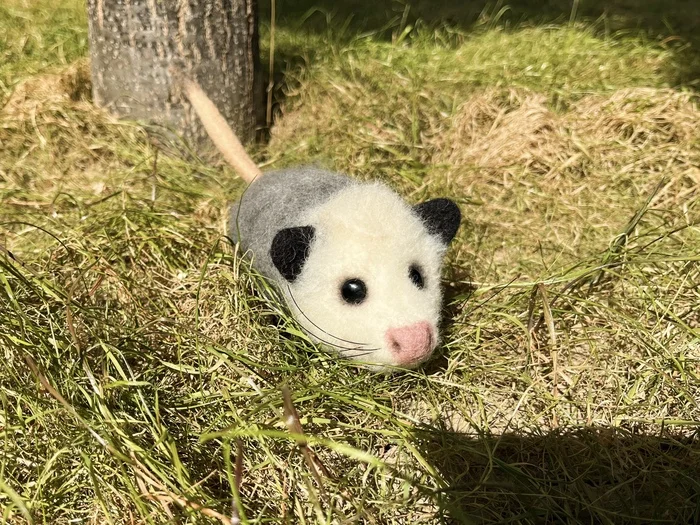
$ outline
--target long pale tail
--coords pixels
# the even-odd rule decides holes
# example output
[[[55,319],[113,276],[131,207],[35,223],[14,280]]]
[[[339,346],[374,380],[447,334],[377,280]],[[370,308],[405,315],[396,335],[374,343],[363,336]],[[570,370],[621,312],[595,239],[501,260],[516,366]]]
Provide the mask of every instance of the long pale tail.
[[[236,170],[243,180],[249,183],[262,174],[261,171],[246,152],[241,143],[216,107],[197,83],[188,79],[183,79],[183,84],[187,97],[194,108],[209,136],[229,164]]]

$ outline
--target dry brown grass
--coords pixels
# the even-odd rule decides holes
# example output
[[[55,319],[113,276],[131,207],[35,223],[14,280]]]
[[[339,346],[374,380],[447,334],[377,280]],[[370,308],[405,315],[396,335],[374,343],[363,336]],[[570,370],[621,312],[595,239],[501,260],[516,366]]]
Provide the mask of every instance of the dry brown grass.
[[[510,90],[506,93],[491,90],[476,94],[459,107],[451,121],[438,127],[425,141],[426,163],[449,166],[448,175],[466,196],[480,203],[478,217],[488,217],[488,222],[479,221],[494,238],[509,240],[505,249],[495,249],[494,264],[498,266],[501,279],[518,274],[535,279],[535,268],[545,265],[549,269],[568,265],[578,258],[586,258],[605,248],[624,227],[646,197],[663,178],[667,182],[652,202],[653,207],[667,210],[678,209],[697,193],[700,182],[700,111],[693,94],[663,89],[635,88],[621,90],[605,95],[586,96],[560,111],[551,110],[545,97],[531,92]],[[480,259],[475,265],[483,267],[491,261]]]
[[[30,77],[24,80],[15,87],[0,111],[3,116],[3,120],[26,120],[38,111],[45,110],[51,106],[60,107],[68,100],[77,101],[89,98],[91,85],[88,61],[83,59],[76,62],[58,72],[42,74]]]

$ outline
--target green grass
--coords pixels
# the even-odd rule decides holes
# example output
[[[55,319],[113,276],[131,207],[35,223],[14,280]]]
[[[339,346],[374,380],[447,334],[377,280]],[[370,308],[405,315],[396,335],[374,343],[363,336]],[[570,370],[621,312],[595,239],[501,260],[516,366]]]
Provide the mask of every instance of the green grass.
[[[0,105],[10,92],[17,79],[54,69],[69,64],[87,52],[87,26],[86,15],[82,2],[75,0],[67,0],[52,8],[49,2],[26,2],[26,4],[12,0],[0,5]]]
[[[177,145],[159,150],[137,124],[116,121],[88,103],[84,6],[71,2],[13,2],[0,8],[0,260],[0,523],[230,523],[234,506],[243,523],[690,523],[697,519],[700,332],[700,133],[689,49],[660,41],[674,31],[692,43],[692,3],[686,20],[669,7],[668,28],[633,1],[610,7],[610,22],[570,18],[570,12],[521,3],[506,13],[444,2],[434,13],[424,3],[383,5],[348,22],[341,5],[328,19],[314,12],[303,24],[298,19],[312,4],[281,5],[274,62],[285,75],[277,87],[276,121],[269,144],[256,148],[258,159],[273,167],[314,161],[365,178],[385,179],[411,201],[447,194],[459,201],[466,219],[447,257],[444,341],[436,358],[419,371],[380,377],[332,357],[309,343],[222,234],[226,203],[244,188],[230,171],[191,157]],[[294,404],[302,429],[285,423]],[[584,3],[578,15],[597,17],[593,3]],[[311,456],[298,444],[311,443]]]

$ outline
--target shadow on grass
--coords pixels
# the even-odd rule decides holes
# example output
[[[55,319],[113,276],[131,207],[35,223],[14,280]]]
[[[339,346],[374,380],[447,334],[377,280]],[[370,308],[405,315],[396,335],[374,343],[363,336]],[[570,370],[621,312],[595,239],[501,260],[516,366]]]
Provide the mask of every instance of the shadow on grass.
[[[700,441],[697,436],[683,437],[662,431],[660,436],[639,435],[620,429],[583,429],[572,431],[555,431],[538,435],[505,434],[501,436],[478,437],[433,429],[421,429],[415,435],[417,445],[444,481],[446,487],[437,495],[444,523],[597,523],[625,524],[640,523],[700,523]]]
[[[419,20],[431,25],[443,24],[466,31],[472,30],[480,20],[486,19],[508,27],[542,24],[565,24],[572,20],[593,22],[602,35],[618,36],[642,34],[674,49],[675,62],[669,69],[669,84],[684,85],[700,89],[700,3],[696,0],[616,0],[611,2],[604,0],[550,0],[546,3],[539,0],[499,0],[495,2],[486,0],[346,0],[339,2],[332,0],[276,0],[277,24],[283,28],[301,28],[308,32],[331,33],[339,39],[350,38],[365,32],[373,32],[376,38],[390,39],[395,33]],[[261,2],[261,21],[270,23],[270,2]],[[295,50],[278,49],[281,59],[293,62],[299,58],[294,56]]]

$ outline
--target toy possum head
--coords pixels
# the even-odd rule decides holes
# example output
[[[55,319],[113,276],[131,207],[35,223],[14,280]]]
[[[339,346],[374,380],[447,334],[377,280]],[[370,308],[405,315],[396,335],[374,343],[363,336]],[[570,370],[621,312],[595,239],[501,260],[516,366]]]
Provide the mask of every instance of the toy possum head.
[[[292,312],[308,333],[317,341],[346,357],[382,368],[394,366],[411,368],[430,358],[439,340],[438,328],[442,299],[440,277],[443,254],[459,227],[460,211],[454,203],[446,199],[436,199],[411,207],[385,185],[377,184],[352,184],[339,191],[323,204],[307,211],[301,219],[302,225],[278,230],[270,248],[270,258],[283,279],[282,287]]]

